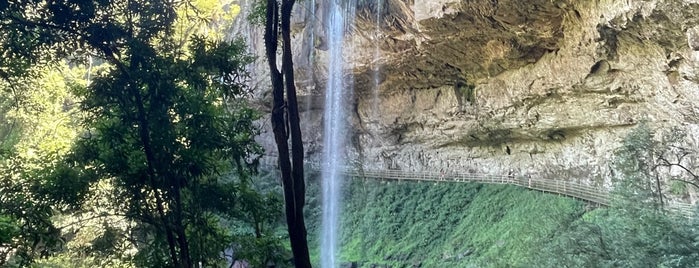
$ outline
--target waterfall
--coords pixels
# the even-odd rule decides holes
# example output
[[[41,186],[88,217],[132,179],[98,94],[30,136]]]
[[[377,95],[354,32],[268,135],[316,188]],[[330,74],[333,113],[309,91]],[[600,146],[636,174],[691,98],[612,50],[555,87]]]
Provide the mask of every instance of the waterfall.
[[[383,0],[376,0],[376,22],[374,38],[374,44],[373,67],[373,77],[372,98],[371,102],[372,106],[372,118],[369,120],[378,120],[379,112],[379,99],[378,95],[379,89],[381,65],[380,60],[381,56],[380,43],[382,33],[381,30],[381,24],[383,8]]]
[[[323,149],[322,186],[323,193],[321,243],[321,268],[337,268],[340,205],[340,187],[342,183],[341,169],[344,164],[345,144],[347,129],[347,120],[346,116],[347,105],[346,100],[350,99],[352,92],[352,79],[347,79],[351,74],[344,71],[352,68],[349,63],[344,61],[343,53],[352,53],[351,47],[343,47],[343,41],[345,32],[352,27],[356,5],[352,0],[332,0],[329,4],[327,29],[326,29],[329,54],[328,69],[328,78],[325,96]]]
[[[312,66],[315,62],[315,41],[316,43],[315,29],[317,21],[316,14],[316,0],[305,1],[306,6],[305,7],[308,11],[306,18],[309,22],[307,25],[308,28],[307,39],[310,44],[307,46],[310,46],[308,55],[306,59],[309,66]],[[311,122],[313,115],[311,111],[314,106],[314,100],[313,96],[315,92],[311,89],[310,92],[305,92],[309,95],[303,96],[305,99],[305,104],[302,111],[301,116],[303,121],[307,122]],[[310,131],[318,131],[313,128],[311,124],[306,124],[303,135],[307,135]]]

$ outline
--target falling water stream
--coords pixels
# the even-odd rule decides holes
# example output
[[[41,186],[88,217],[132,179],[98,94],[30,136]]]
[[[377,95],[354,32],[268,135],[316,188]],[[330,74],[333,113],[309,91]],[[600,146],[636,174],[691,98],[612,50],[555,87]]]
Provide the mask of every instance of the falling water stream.
[[[380,62],[381,54],[380,46],[381,34],[381,27],[383,7],[383,0],[376,0],[376,23],[374,37],[374,44],[373,67],[373,78],[372,97],[371,104],[373,119],[378,119],[379,113],[379,99],[378,95],[379,91],[381,64]]]
[[[307,24],[309,28],[308,39],[312,47],[315,43],[316,37],[315,33],[315,29],[317,21],[316,12],[316,0],[311,0],[306,2],[306,8],[309,12],[309,16],[306,18],[310,20],[310,23]],[[312,114],[310,112],[314,104],[312,96],[313,92],[309,92],[309,94],[305,102],[305,106],[303,111],[304,116],[303,120],[307,122],[311,121]],[[315,49],[309,49],[308,58],[306,59],[308,63],[314,63],[316,55]],[[309,131],[308,129],[305,131]]]
[[[341,168],[344,164],[345,156],[345,142],[347,105],[346,101],[350,99],[352,92],[352,84],[348,78],[349,72],[344,71],[350,68],[343,58],[344,53],[351,55],[352,51],[351,47],[344,47],[343,41],[345,32],[352,27],[351,23],[354,19],[355,6],[354,0],[331,0],[329,8],[326,33],[328,45],[328,78],[325,99],[324,120],[323,163],[322,174],[323,180],[322,185],[323,193],[321,241],[321,268],[334,268],[338,266],[337,256],[340,208],[339,204],[340,196],[340,187],[342,183]]]

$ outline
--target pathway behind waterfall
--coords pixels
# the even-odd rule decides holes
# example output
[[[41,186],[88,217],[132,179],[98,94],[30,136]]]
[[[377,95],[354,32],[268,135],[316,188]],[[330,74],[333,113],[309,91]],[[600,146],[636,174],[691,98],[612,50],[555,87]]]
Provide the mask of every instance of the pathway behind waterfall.
[[[440,171],[409,171],[388,169],[386,170],[371,170],[352,168],[344,166],[340,169],[340,173],[348,177],[387,180],[412,181],[422,181],[439,183],[456,182],[460,182],[465,183],[470,182],[490,184],[506,184],[518,186],[533,190],[576,198],[596,205],[605,206],[610,205],[611,199],[611,195],[605,186],[598,186],[562,180],[541,178],[511,174],[507,175],[451,171],[450,172]],[[665,209],[683,216],[689,218],[693,217],[696,209],[695,205],[682,202],[670,202],[664,204]],[[312,169],[318,169],[318,163],[306,162],[307,166]]]
[[[597,205],[608,206],[611,201],[611,195],[605,188],[561,180],[534,178],[526,176],[484,174],[480,173],[452,172],[436,172],[432,171],[420,172],[393,170],[367,170],[363,171],[348,169],[344,171],[347,176],[391,180],[422,181],[445,182],[473,182],[489,184],[509,184],[543,192],[571,197],[592,203]],[[693,216],[695,208],[692,204],[677,202],[671,202],[664,204],[668,210],[688,218]]]

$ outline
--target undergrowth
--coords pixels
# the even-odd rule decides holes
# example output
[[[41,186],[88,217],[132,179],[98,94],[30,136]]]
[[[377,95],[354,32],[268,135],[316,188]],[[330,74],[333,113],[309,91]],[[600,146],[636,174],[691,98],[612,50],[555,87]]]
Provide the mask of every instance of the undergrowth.
[[[355,262],[361,267],[525,267],[536,250],[555,235],[557,229],[564,228],[582,215],[585,209],[584,204],[576,200],[505,185],[486,185],[471,183],[441,183],[365,180],[354,179],[344,186],[341,226],[340,259],[343,263]],[[319,207],[316,198],[320,199],[317,183],[311,182],[309,186],[309,239],[317,241],[320,219]],[[312,252],[317,263],[318,249],[314,246]]]

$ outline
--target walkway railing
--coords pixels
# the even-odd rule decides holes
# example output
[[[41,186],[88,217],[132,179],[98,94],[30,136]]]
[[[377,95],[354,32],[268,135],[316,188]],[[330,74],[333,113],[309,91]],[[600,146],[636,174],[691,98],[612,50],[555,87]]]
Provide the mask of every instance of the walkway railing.
[[[585,201],[600,205],[608,206],[610,203],[610,194],[608,190],[604,188],[569,181],[538,178],[532,178],[528,176],[503,175],[463,172],[408,171],[398,170],[361,170],[354,168],[343,167],[342,171],[345,176],[390,180],[422,181],[443,182],[471,182],[491,184],[507,184],[514,185],[534,190],[576,198]],[[671,211],[682,215],[686,217],[692,217],[696,209],[693,204],[673,202],[666,205],[667,209]],[[320,169],[318,163],[308,163],[308,166],[314,169]]]
[[[429,171],[420,172],[395,170],[369,170],[361,171],[345,169],[344,173],[348,176],[359,177],[382,179],[403,180],[428,181],[441,182],[472,182],[492,184],[506,184],[515,185],[535,190],[568,196],[591,202],[596,204],[609,205],[609,193],[596,187],[582,184],[559,180],[544,179],[510,175],[495,175],[491,174],[451,172],[446,173]]]

